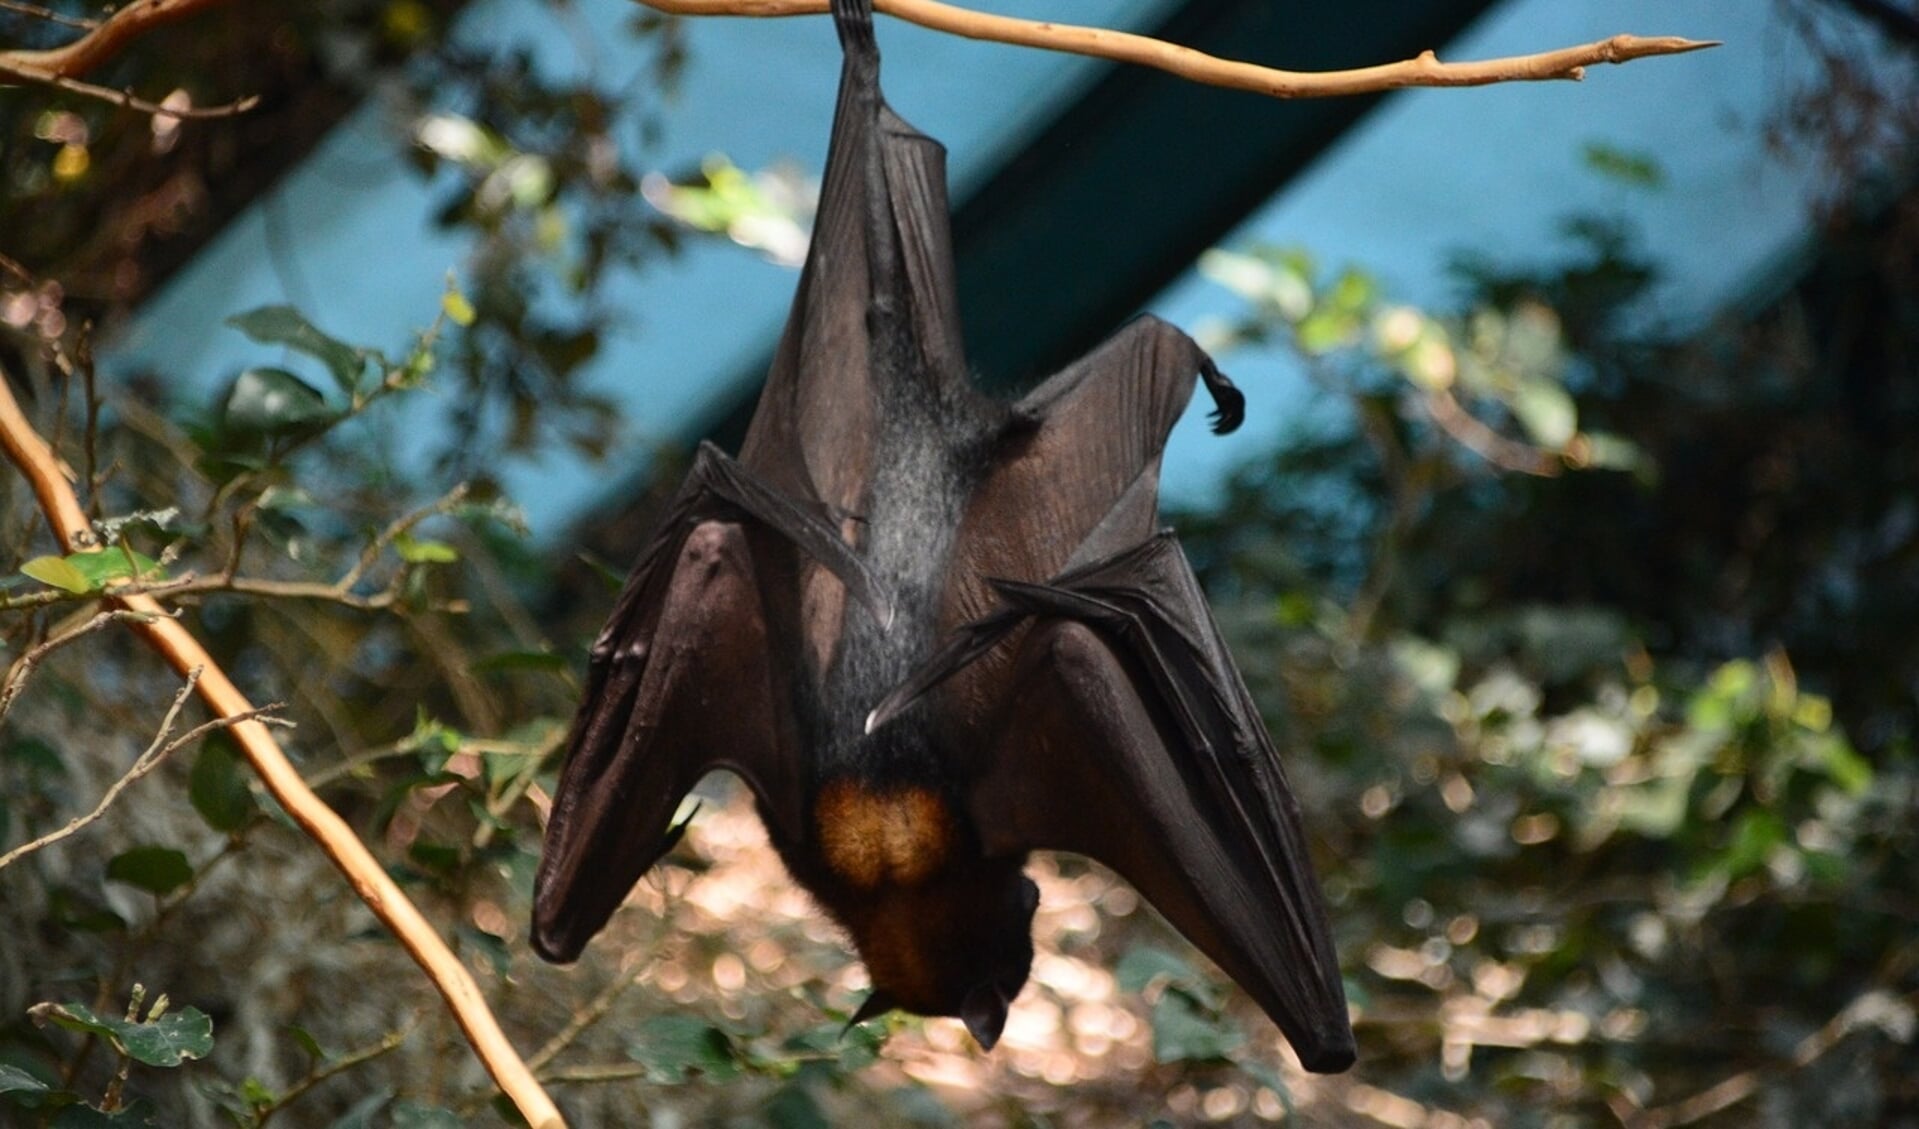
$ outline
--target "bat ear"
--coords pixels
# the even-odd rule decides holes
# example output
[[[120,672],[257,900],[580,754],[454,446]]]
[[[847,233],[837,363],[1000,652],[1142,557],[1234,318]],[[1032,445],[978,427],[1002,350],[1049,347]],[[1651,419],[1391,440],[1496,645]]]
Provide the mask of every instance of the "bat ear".
[[[842,1038],[856,1026],[871,1019],[877,1018],[896,1008],[896,1004],[886,990],[876,988],[866,998],[848,1021],[841,1034]]]
[[[1010,1001],[1005,992],[997,985],[990,982],[978,985],[969,991],[961,1007],[960,1016],[970,1033],[984,1050],[991,1051],[999,1039],[1007,1017]]]

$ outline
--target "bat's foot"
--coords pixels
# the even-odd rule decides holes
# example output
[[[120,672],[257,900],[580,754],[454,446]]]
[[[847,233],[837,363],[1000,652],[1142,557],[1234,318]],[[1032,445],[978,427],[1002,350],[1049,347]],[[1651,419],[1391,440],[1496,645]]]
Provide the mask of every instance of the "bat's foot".
[[[1220,436],[1236,430],[1243,422],[1245,414],[1245,399],[1243,394],[1231,380],[1218,370],[1216,366],[1209,357],[1202,360],[1200,375],[1215,404],[1215,409],[1209,416],[1212,431]]]

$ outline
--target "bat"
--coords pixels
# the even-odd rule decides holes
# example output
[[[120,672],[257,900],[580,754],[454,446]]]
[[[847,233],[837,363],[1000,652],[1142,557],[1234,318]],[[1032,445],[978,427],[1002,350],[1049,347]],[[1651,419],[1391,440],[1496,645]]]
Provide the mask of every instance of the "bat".
[[[532,944],[549,961],[573,961],[638,880],[681,836],[676,809],[709,770],[728,769],[749,784],[771,841],[790,873],[848,933],[874,984],[853,1023],[893,1009],[962,1019],[979,1045],[991,1049],[1029,972],[1038,888],[1022,871],[1032,850],[1079,852],[1112,867],[1257,1001],[1313,1072],[1341,1072],[1356,1058],[1342,982],[1296,799],[1180,547],[1156,522],[1159,469],[1165,438],[1201,382],[1213,400],[1218,433],[1242,422],[1244,397],[1185,333],[1148,315],[1016,401],[977,391],[961,352],[942,147],[895,115],[882,96],[869,0],[832,0],[844,61],[813,243],[761,398],[737,459],[704,444],[594,644],[536,875]]]

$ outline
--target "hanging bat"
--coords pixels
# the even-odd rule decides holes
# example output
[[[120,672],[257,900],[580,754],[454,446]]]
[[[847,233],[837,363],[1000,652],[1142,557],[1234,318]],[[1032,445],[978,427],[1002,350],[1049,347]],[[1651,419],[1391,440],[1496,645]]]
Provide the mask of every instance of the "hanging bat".
[[[1178,543],[1155,526],[1161,449],[1199,380],[1213,399],[1219,433],[1242,421],[1243,396],[1183,332],[1146,316],[1015,403],[977,392],[962,357],[941,146],[897,117],[882,98],[869,0],[832,0],[844,63],[814,239],[765,389],[737,461],[705,444],[594,645],[586,694],[572,731],[536,882],[532,942],[547,960],[572,961],[684,827],[672,819],[684,796],[713,768],[744,777],[784,865],[850,935],[875,985],[854,1021],[893,1009],[958,1018],[990,1049],[1029,973],[1037,886],[1021,872],[1031,850],[1080,852],[1112,867],[1259,1002],[1311,1071],[1340,1072],[1356,1057],[1341,981],[1295,798]]]

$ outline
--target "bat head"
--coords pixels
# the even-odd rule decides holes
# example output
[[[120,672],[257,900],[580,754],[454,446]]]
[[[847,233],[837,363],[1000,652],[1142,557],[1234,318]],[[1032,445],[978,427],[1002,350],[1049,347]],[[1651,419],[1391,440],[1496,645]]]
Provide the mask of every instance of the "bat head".
[[[959,1017],[982,1048],[991,1049],[999,1040],[1011,1005],[1028,978],[1032,960],[1031,921],[1038,902],[1038,887],[1015,868],[1006,876],[963,875],[873,899],[845,919],[874,982],[873,993],[857,1012],[854,1023],[896,1009],[922,1015]]]

